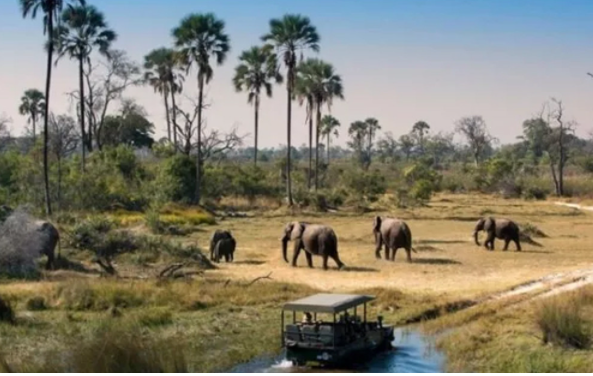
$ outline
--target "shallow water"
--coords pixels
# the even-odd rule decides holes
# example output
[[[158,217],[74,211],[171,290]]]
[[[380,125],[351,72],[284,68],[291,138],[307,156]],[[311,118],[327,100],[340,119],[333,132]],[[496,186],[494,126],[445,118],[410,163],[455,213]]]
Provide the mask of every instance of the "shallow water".
[[[318,369],[296,368],[282,356],[276,358],[260,359],[235,367],[231,372],[263,373],[272,372],[284,372],[288,373],[295,372],[342,372],[346,371],[379,373],[386,372],[411,373],[435,373],[444,371],[445,361],[444,355],[435,348],[433,340],[417,331],[406,329],[395,329],[395,339],[392,343],[394,349],[389,351],[381,352],[369,361],[360,365],[355,370],[340,370]]]

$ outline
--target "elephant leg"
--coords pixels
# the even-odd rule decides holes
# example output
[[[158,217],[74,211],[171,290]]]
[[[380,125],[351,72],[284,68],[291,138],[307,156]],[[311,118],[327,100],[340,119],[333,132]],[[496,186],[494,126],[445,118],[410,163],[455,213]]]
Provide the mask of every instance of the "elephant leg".
[[[312,257],[312,255],[308,252],[305,251],[306,258],[307,262],[309,268],[313,268]]]
[[[377,259],[381,259],[380,251],[383,245],[383,243],[381,235],[379,235],[377,236],[378,240],[376,241],[376,245],[375,254]]]
[[[504,242],[505,242],[503,249],[503,251],[507,251],[508,250],[508,246],[510,242],[510,238],[505,238]]]
[[[392,250],[391,257],[391,261],[395,261],[396,253],[398,248],[397,247],[393,247]]]
[[[518,236],[516,236],[514,240],[513,240],[516,246],[516,250],[519,251],[523,250],[521,248],[520,241]]]
[[[337,254],[332,254],[330,257],[335,261],[338,267],[338,269],[342,269],[344,266],[344,265],[339,258],[338,254],[336,253]]]
[[[302,246],[301,242],[302,241],[299,240],[295,241],[293,257],[292,264],[293,268],[297,266],[297,260],[301,250]]]
[[[50,270],[54,269],[54,257],[53,252],[49,252],[47,255],[48,259],[46,265],[46,270]]]
[[[411,253],[411,248],[406,248],[407,257],[407,261],[410,263],[412,262]]]
[[[225,253],[225,260],[227,263],[230,262],[230,257],[229,253]]]
[[[389,247],[386,242],[384,245],[385,260],[389,260],[390,258],[390,251]]]
[[[326,270],[328,269],[328,256],[329,255],[325,254],[321,257],[323,257],[323,269]]]

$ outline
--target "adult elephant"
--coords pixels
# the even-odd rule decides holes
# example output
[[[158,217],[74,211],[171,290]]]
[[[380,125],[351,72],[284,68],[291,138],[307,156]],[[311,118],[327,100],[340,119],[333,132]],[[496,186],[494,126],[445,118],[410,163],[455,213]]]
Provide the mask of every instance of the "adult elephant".
[[[301,250],[305,251],[308,265],[311,269],[313,267],[312,258],[313,254],[323,258],[323,266],[324,270],[328,270],[328,258],[332,258],[336,263],[340,270],[345,266],[341,261],[338,254],[338,242],[337,237],[333,229],[328,226],[317,224],[313,224],[302,222],[292,222],[285,225],[284,234],[281,240],[283,256],[284,260],[288,263],[287,252],[287,246],[289,241],[294,241],[294,252],[292,262],[293,267],[297,267],[297,260]]]
[[[385,255],[385,259],[393,261],[395,260],[396,251],[400,248],[404,248],[406,250],[408,262],[412,262],[411,253],[412,251],[417,252],[412,246],[412,235],[409,226],[402,220],[396,218],[388,217],[382,218],[378,216],[374,218],[373,227],[373,231],[375,238],[376,248],[375,252],[378,259],[381,259],[380,251],[382,246],[384,247]],[[392,253],[390,257],[390,249]]]
[[[13,212],[4,222],[1,226],[0,237],[6,243],[5,248],[1,251],[16,252],[22,252],[35,258],[42,256],[47,256],[46,269],[50,270],[55,268],[56,248],[60,240],[59,232],[55,226],[49,222],[42,220],[36,220],[25,214],[18,212]]]
[[[210,252],[210,259],[211,261],[215,261],[215,249],[220,240],[228,240],[232,239],[236,246],[236,244],[235,240],[233,237],[230,231],[217,229],[212,235],[211,237],[209,250]],[[222,248],[226,248],[228,247],[228,243],[226,241],[227,245]],[[234,246],[233,248],[233,253],[234,251]]]
[[[478,232],[483,231],[487,233],[487,238],[484,244],[487,250],[494,250],[494,242],[496,238],[504,240],[505,244],[503,250],[506,251],[511,240],[515,243],[517,251],[521,251],[519,226],[513,220],[489,217],[488,217],[486,218],[481,218],[476,224],[473,235],[476,244],[480,245],[478,238]]]
[[[214,248],[214,261],[218,263],[223,256],[226,262],[232,262],[234,259],[234,253],[236,245],[235,239],[231,236],[230,238],[223,238],[219,240],[216,244]]]

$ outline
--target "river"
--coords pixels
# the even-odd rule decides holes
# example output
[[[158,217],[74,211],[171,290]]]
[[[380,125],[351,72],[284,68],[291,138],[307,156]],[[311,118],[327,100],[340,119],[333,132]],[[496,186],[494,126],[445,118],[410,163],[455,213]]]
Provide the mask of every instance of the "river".
[[[355,370],[339,370],[317,369],[296,368],[282,356],[275,358],[261,358],[235,367],[229,372],[254,373],[266,373],[270,372],[279,373],[305,372],[309,371],[314,372],[366,372],[381,373],[386,372],[409,373],[431,373],[444,372],[445,362],[444,356],[434,345],[433,339],[415,330],[403,328],[395,330],[395,339],[392,343],[393,350],[383,352],[378,354],[366,363],[359,365]]]

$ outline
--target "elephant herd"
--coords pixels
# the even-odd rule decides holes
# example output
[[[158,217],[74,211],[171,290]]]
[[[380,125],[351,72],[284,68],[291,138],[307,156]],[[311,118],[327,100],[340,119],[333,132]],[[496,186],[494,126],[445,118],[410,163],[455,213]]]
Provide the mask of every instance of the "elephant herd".
[[[337,265],[339,270],[346,266],[339,258],[338,249],[338,238],[335,232],[330,226],[303,222],[289,222],[284,228],[281,240],[283,258],[288,264],[287,249],[289,240],[293,242],[293,255],[291,265],[296,268],[298,256],[303,249],[309,267],[313,268],[312,256],[321,256],[323,260],[323,269],[328,270],[328,261],[330,257]],[[381,248],[384,249],[385,259],[394,261],[397,250],[403,248],[406,252],[408,262],[412,262],[411,252],[416,252],[412,245],[412,231],[406,222],[397,218],[375,216],[373,223],[373,232],[375,239],[375,254],[377,258],[381,258]],[[503,250],[507,251],[510,241],[515,243],[517,251],[521,251],[519,226],[513,221],[508,219],[497,219],[490,216],[479,220],[475,225],[473,234],[475,242],[479,246],[478,235],[481,230],[488,234],[484,245],[487,250],[494,250],[494,242],[496,238],[505,241]],[[216,230],[210,240],[210,260],[218,262],[224,257],[227,262],[232,262],[236,245],[236,241],[229,230]]]

